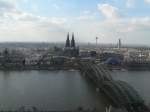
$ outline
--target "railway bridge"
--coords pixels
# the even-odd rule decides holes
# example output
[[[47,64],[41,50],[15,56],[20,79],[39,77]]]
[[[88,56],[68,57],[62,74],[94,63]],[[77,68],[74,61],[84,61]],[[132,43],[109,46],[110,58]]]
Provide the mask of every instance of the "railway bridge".
[[[144,101],[140,96],[136,90],[127,83],[123,81],[115,80],[113,79],[109,70],[103,65],[99,64],[99,65],[91,61],[87,61],[80,59],[75,59],[73,63],[75,63],[79,66],[77,68],[80,70],[81,74],[88,78],[89,79],[101,90],[112,103],[113,106],[116,107],[125,109],[129,112],[150,112],[149,108],[145,105]],[[47,54],[45,54],[39,61],[38,65],[42,62],[45,57],[47,57]]]
[[[116,107],[125,109],[129,112],[150,112],[150,111],[146,105],[145,105],[144,101],[140,96],[136,90],[127,83],[123,81],[114,80],[111,76],[110,73],[107,68],[103,65],[98,65],[94,63],[90,62],[84,62],[80,60],[79,63],[81,73],[84,75],[94,83],[106,96],[107,97],[112,101],[112,105]]]

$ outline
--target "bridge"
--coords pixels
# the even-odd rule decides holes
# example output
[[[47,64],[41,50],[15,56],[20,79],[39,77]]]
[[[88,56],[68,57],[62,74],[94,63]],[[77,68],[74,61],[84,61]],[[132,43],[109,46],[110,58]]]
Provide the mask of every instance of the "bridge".
[[[109,70],[103,65],[99,64],[99,65],[91,61],[84,60],[80,59],[77,59],[72,63],[76,63],[78,66],[79,71],[80,69],[81,74],[88,78],[89,79],[99,88],[112,103],[113,106],[117,108],[122,108],[128,111],[129,112],[150,112],[149,108],[145,105],[144,101],[140,96],[136,90],[127,83],[123,81],[115,80],[113,79]],[[47,54],[41,58],[40,62],[42,62],[42,61]]]
[[[114,80],[111,76],[110,73],[104,65],[100,65],[94,64],[96,63],[81,61],[80,59],[79,64],[81,73],[93,82],[105,95],[107,97],[112,101],[112,105],[118,108],[122,108],[127,110],[129,112],[150,112],[150,111],[146,105],[145,105],[144,101],[140,96],[136,90],[127,83],[123,81]]]

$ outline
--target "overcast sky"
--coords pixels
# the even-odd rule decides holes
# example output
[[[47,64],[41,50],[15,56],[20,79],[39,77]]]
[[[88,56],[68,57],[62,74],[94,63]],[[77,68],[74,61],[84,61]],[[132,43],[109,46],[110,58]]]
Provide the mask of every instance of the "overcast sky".
[[[150,45],[150,0],[0,0],[0,42],[13,41],[23,41],[23,42],[27,41],[38,42],[36,41],[45,42],[63,42],[66,38],[67,32],[74,32],[77,41],[82,42],[95,42],[95,37],[98,36],[99,38],[99,43],[116,43],[119,37],[122,39],[123,43],[136,44],[141,44]]]

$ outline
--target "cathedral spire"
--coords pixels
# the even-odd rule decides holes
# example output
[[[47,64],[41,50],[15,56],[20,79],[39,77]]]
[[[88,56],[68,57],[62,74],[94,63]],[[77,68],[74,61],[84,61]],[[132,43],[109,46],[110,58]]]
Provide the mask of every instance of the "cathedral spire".
[[[74,33],[72,33],[72,38],[71,43],[71,47],[75,47],[75,42],[74,37]]]
[[[70,43],[69,34],[68,32],[67,37],[66,43],[65,47],[70,47]]]

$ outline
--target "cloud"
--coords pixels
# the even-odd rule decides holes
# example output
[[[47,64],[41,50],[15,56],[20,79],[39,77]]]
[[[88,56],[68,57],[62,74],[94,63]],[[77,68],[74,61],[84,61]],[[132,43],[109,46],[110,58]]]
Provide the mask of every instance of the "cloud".
[[[127,8],[128,6],[129,8],[134,6],[135,4],[135,0],[127,0],[126,4]]]
[[[14,11],[16,6],[15,7],[15,3],[11,2],[6,0],[7,1],[1,0],[0,1],[0,12],[7,11]]]
[[[25,3],[26,3],[30,0],[21,0]]]
[[[55,24],[63,24],[68,21],[67,20],[66,18],[61,18],[54,17],[50,18],[50,21]]]
[[[78,17],[77,16],[77,20],[93,20],[94,18],[94,16],[90,15],[82,15]]]
[[[149,3],[150,5],[150,0],[145,0],[145,3]]]
[[[16,0],[0,0],[0,41],[46,41],[44,42],[51,41],[64,41],[66,37],[66,32],[70,31],[71,32],[75,32],[76,36],[76,39],[83,42],[95,42],[95,38],[96,36],[100,37],[99,41],[106,43],[113,43],[117,42],[118,38],[122,38],[123,42],[130,43],[136,42],[137,43],[150,43],[149,37],[150,33],[149,31],[150,27],[150,18],[149,16],[145,17],[134,17],[122,16],[122,10],[120,10],[115,6],[110,5],[112,4],[98,4],[97,7],[98,8],[97,12],[93,12],[89,10],[83,10],[80,14],[80,15],[72,17],[50,17],[38,16],[31,13],[26,13],[28,12],[18,10],[16,6]],[[102,14],[105,18],[100,18],[101,17]],[[142,40],[147,40],[148,41],[144,41]],[[98,14],[100,14],[100,17],[99,16]]]
[[[134,29],[134,31],[148,31],[150,28],[150,17],[140,17],[138,18],[132,18],[130,22],[130,26],[131,24]]]
[[[60,6],[55,3],[56,4],[51,5],[57,10],[61,9],[60,8]]]
[[[149,37],[148,37],[150,34],[149,30],[150,28],[150,17],[133,17],[123,16],[120,14],[125,12],[118,11],[120,10],[116,7],[109,4],[98,4],[98,10],[103,14],[105,18],[103,19],[99,19],[97,18],[93,15],[95,19],[92,21],[84,16],[84,14],[81,15],[81,19],[80,17],[79,20],[72,24],[73,29],[72,30],[79,33],[80,40],[85,42],[89,41],[90,42],[95,42],[95,38],[96,36],[100,37],[100,42],[107,43],[116,43],[118,39],[118,38],[122,38],[123,42],[132,44],[135,42],[139,44],[146,44],[150,43]],[[85,15],[90,16],[89,12],[86,12]],[[146,40],[148,41],[143,41]],[[83,18],[82,17],[83,15]]]
[[[95,18],[95,13],[92,12],[88,10],[83,11],[81,14],[79,14],[81,15],[76,18],[76,19],[80,21],[88,21],[96,19]]]
[[[101,13],[108,19],[115,19],[120,17],[119,11],[118,8],[108,4],[98,4],[98,8]]]
[[[66,32],[66,27],[64,24],[66,23],[67,19],[63,17],[46,17],[33,15],[33,14],[18,10],[16,7],[16,3],[15,1],[7,0],[4,1],[0,0],[0,41],[55,41],[57,40],[62,41],[61,35],[65,34],[67,31]]]

